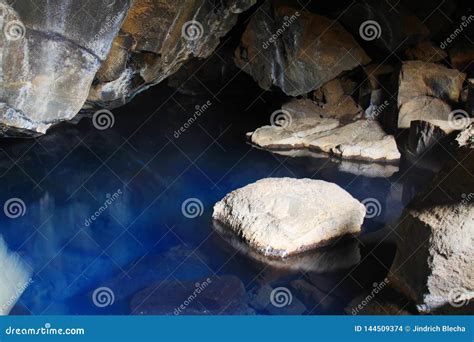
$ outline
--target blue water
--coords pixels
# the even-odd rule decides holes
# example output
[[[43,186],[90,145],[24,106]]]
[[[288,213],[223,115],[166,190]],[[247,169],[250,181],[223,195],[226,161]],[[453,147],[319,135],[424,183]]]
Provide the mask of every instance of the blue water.
[[[231,96],[226,99],[209,97],[185,97],[165,88],[156,88],[138,96],[134,102],[114,111],[115,123],[112,128],[102,131],[95,128],[87,117],[75,125],[67,124],[53,129],[50,134],[36,139],[2,141],[0,147],[1,204],[11,198],[20,198],[25,204],[26,210],[23,216],[13,219],[0,214],[0,233],[11,251],[16,251],[32,271],[32,281],[13,309],[13,314],[138,314],[140,310],[133,309],[131,304],[139,291],[164,281],[168,284],[140,301],[141,307],[146,307],[148,299],[154,311],[160,313],[161,297],[170,307],[182,304],[179,294],[175,300],[173,288],[186,293],[194,282],[211,277],[233,276],[241,281],[241,287],[223,277],[238,294],[235,300],[248,309],[247,313],[268,314],[341,314],[346,304],[366,287],[384,277],[394,252],[393,244],[387,243],[373,253],[370,245],[355,244],[360,249],[363,261],[341,270],[316,271],[278,269],[237,250],[235,246],[213,229],[211,218],[213,204],[230,191],[265,177],[308,177],[337,183],[358,199],[374,198],[381,202],[381,215],[365,221],[363,236],[376,231],[398,218],[404,206],[429,178],[431,173],[406,164],[390,178],[369,178],[339,171],[335,162],[325,159],[293,158],[275,155],[252,147],[245,140],[245,133],[265,123],[269,114],[278,107],[276,102],[255,101],[249,96]],[[283,308],[275,308],[262,303],[263,289],[285,287],[291,290],[292,304]],[[299,279],[311,283],[332,299],[329,303],[295,290],[294,281]],[[105,285],[114,292],[113,304],[99,308],[92,300],[94,290]],[[196,198],[203,203],[203,215],[188,219],[182,212],[182,203],[188,198]],[[213,104],[177,139],[174,134],[188,119],[197,106],[209,100]],[[229,295],[217,295],[218,301],[210,304],[212,313],[243,313],[243,308],[224,310]],[[93,222],[85,223],[118,189],[121,193]],[[330,264],[349,257],[342,251],[329,256]]]

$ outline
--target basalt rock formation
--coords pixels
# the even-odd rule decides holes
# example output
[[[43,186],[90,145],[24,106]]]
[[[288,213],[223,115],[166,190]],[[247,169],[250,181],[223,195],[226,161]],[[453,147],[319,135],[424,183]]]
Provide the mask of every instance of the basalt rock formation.
[[[38,3],[31,1],[17,1],[10,5],[2,0],[0,4],[0,28],[3,32],[0,42],[0,123],[3,135],[16,135],[23,133],[30,135],[45,133],[50,126],[61,121],[73,119],[87,101],[89,105],[112,107],[124,104],[139,92],[161,81],[178,70],[185,62],[193,57],[205,58],[213,52],[222,38],[236,23],[238,14],[244,11],[254,4],[256,0],[234,0],[215,3],[203,0],[179,2],[169,1],[130,0],[109,0],[89,2],[87,6],[80,2],[57,0]]]
[[[203,0],[197,0],[180,2],[172,1],[164,1],[136,0],[130,9],[127,17],[118,35],[115,39],[110,53],[98,73],[96,83],[91,89],[89,101],[112,107],[124,104],[141,91],[160,82],[177,71],[187,61],[193,57],[204,58],[209,57],[219,43],[221,38],[235,25],[238,15],[253,5],[257,0],[234,0],[219,2],[214,2]]]
[[[474,257],[474,193],[471,192],[474,187],[473,178],[469,171],[474,169],[473,138],[474,128],[470,127],[458,135],[458,141],[462,146],[452,162],[447,164],[433,180],[424,192],[419,194],[409,205],[397,227],[397,253],[389,274],[390,281],[393,286],[417,304],[419,310],[425,312],[433,312],[437,310],[448,312],[463,313],[470,301],[474,300],[474,265],[472,261]]]
[[[294,96],[305,94],[320,87],[337,76],[344,71],[353,69],[360,65],[368,64],[370,59],[351,34],[344,29],[342,25],[325,17],[276,1],[267,1],[251,19],[241,39],[241,44],[236,51],[236,64],[245,71],[250,74],[263,89],[270,89],[273,85],[281,88],[286,94]]]
[[[86,9],[81,2],[65,2],[61,0],[38,3],[30,1],[15,1],[12,6],[3,1],[0,2],[0,26],[3,30],[0,40],[1,71],[0,76],[0,121],[3,133],[10,134],[12,130],[30,133],[45,133],[50,126],[60,121],[72,119],[80,110],[88,96],[89,89],[102,62],[106,59],[113,40],[117,34],[130,6],[129,0],[91,2]]]

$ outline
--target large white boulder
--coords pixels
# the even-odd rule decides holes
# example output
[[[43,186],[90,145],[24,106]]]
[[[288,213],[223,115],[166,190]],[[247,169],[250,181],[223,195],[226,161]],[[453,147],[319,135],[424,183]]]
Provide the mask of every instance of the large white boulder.
[[[358,234],[365,216],[365,207],[338,185],[320,180],[283,178],[265,178],[228,194],[214,206],[213,218],[217,221],[243,238],[245,242],[264,255],[278,257],[284,257],[312,249],[316,247],[326,245],[345,235]]]

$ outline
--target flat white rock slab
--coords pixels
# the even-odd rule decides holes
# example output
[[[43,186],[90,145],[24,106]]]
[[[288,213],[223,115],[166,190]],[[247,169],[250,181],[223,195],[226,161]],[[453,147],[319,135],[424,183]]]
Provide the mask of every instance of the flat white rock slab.
[[[266,178],[229,193],[214,206],[213,218],[227,228],[232,230],[253,248],[264,255],[278,257],[285,257],[326,245],[343,236],[358,234],[365,216],[365,206],[336,184],[320,180],[283,178]]]
[[[394,137],[385,133],[379,123],[373,120],[359,120],[343,126],[338,127],[337,121],[322,121],[331,119],[312,120],[304,119],[292,120],[288,127],[270,126],[264,126],[249,134],[251,142],[256,145],[269,150],[276,149],[306,149],[314,151],[321,151],[327,153],[346,159],[374,161],[396,161],[400,159],[400,154]]]

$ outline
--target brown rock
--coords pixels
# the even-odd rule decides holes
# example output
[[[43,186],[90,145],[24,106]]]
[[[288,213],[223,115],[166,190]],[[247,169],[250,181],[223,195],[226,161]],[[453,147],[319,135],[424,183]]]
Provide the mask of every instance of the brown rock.
[[[251,19],[242,37],[240,47],[236,50],[235,59],[237,65],[253,77],[262,89],[270,89],[273,85],[281,88],[286,94],[294,96],[305,94],[320,87],[337,76],[342,72],[370,62],[370,59],[350,34],[338,23],[305,10],[301,11],[298,7],[291,7],[283,4],[279,1],[275,2],[267,1]]]
[[[403,63],[399,78],[399,82],[398,105],[399,107],[413,98],[421,96],[426,96],[435,97],[445,101],[457,102],[459,99],[463,83],[467,75],[454,69],[450,69],[438,64],[430,63],[419,61],[408,61]]]
[[[409,128],[412,120],[421,120],[430,122],[434,120],[448,121],[451,110],[451,106],[447,103],[455,103],[459,100],[464,80],[466,75],[456,70],[447,68],[437,64],[418,61],[409,61],[404,63],[401,69],[399,77],[399,82],[398,97],[397,101],[399,110],[398,128]]]
[[[426,62],[439,62],[443,60],[448,56],[446,52],[428,40],[423,40],[413,47],[408,48],[405,52],[407,59],[412,60],[418,60]]]
[[[220,42],[220,38],[224,36],[236,23],[238,14],[244,11],[254,4],[256,0],[235,0],[227,1],[221,6],[214,6],[213,2],[205,0],[195,0],[180,2],[166,0],[162,1],[136,0],[129,11],[120,33],[114,43],[114,47],[106,62],[105,66],[98,78],[99,82],[92,87],[89,96],[89,101],[105,106],[114,107],[125,103],[138,93],[151,86],[160,82],[177,71],[184,63],[194,57],[203,58],[209,57]]]

